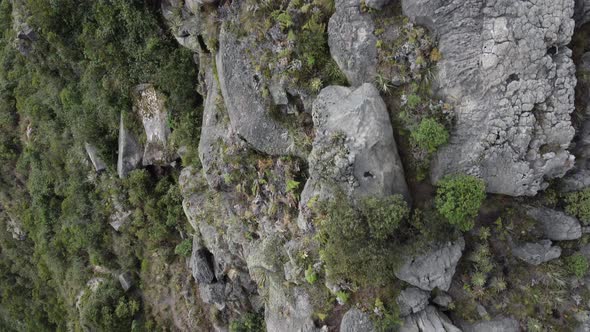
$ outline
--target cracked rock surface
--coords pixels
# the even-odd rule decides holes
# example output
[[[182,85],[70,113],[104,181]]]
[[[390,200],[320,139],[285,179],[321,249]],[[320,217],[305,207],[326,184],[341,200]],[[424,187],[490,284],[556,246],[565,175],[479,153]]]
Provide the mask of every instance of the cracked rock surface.
[[[430,291],[436,288],[445,291],[449,290],[454,273],[459,260],[466,243],[462,237],[454,242],[450,242],[421,256],[407,258],[405,264],[395,273],[398,278],[424,290]]]
[[[547,180],[562,176],[574,165],[574,158],[567,149],[574,135],[569,115],[574,109],[575,68],[567,45],[570,41],[574,27],[574,2],[567,0],[513,1],[503,0],[487,1],[477,0],[406,0],[402,2],[404,13],[416,22],[427,25],[438,34],[440,50],[444,57],[438,64],[437,88],[439,93],[455,104],[457,120],[449,144],[441,149],[434,160],[431,175],[435,182],[446,174],[461,172],[484,178],[489,192],[515,196],[534,195],[548,186]]]
[[[524,261],[530,264],[535,265],[539,265],[548,261],[559,258],[561,255],[561,248],[558,246],[552,246],[552,242],[549,240],[543,240],[536,243],[526,243],[513,248],[512,252],[515,256]]]
[[[548,208],[529,208],[527,211],[527,215],[538,222],[546,237],[552,240],[572,240],[579,239],[582,235],[582,229],[580,223],[576,218],[569,216],[562,212],[553,210]]]

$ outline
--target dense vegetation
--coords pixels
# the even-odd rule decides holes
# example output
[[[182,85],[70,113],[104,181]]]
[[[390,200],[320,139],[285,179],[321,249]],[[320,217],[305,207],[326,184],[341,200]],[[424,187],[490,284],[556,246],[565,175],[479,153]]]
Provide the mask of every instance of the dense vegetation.
[[[11,1],[1,0],[0,6],[0,129],[3,134],[0,142],[1,186],[0,207],[9,217],[2,218],[2,229],[10,218],[21,221],[28,238],[21,242],[10,241],[4,231],[0,240],[0,287],[1,320],[21,322],[22,326],[11,326],[7,328],[41,331],[75,329],[79,323],[74,300],[92,274],[92,266],[100,266],[115,271],[137,268],[148,248],[163,247],[172,252],[178,241],[178,231],[185,231],[176,174],[170,173],[156,178],[146,171],[137,171],[124,181],[104,175],[89,177],[90,169],[83,150],[83,143],[88,142],[97,146],[112,172],[116,160],[119,119],[121,112],[134,131],[139,132],[139,123],[131,113],[131,88],[139,83],[152,83],[166,94],[176,143],[195,142],[198,138],[199,118],[195,68],[191,53],[178,47],[167,33],[156,10],[143,2],[118,0],[84,2],[31,0],[26,2],[32,23],[40,32],[28,57],[22,56],[14,47],[15,32],[11,28]],[[103,328],[129,326],[140,310],[139,304],[117,292],[103,292],[90,300],[99,311],[89,311],[84,314],[90,322],[105,324]],[[116,236],[106,222],[113,211],[113,197],[118,197],[123,206],[134,211],[130,228]],[[115,323],[123,318],[126,324]]]

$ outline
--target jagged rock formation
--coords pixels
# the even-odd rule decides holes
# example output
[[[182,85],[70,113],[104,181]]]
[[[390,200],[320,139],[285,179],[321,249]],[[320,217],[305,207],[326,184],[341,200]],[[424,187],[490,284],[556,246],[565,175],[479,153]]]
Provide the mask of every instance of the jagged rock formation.
[[[548,261],[559,258],[561,255],[561,248],[558,246],[552,246],[552,242],[549,240],[543,240],[536,243],[527,243],[520,245],[516,247],[512,250],[513,255],[526,262],[533,265],[539,265]]]
[[[432,167],[432,177],[435,182],[446,174],[462,172],[484,178],[489,192],[516,196],[533,195],[548,186],[545,180],[562,176],[574,165],[574,158],[567,149],[574,135],[574,130],[570,122],[570,114],[573,110],[575,78],[571,52],[566,46],[570,41],[574,29],[573,15],[574,5],[572,1],[562,0],[556,1],[550,0],[531,2],[497,1],[485,3],[479,0],[461,1],[404,0],[403,5],[404,14],[419,23],[425,24],[438,34],[440,51],[444,55],[438,66],[437,86],[440,94],[456,104],[456,124],[449,145],[439,151]]]
[[[433,306],[427,306],[426,309],[416,314],[414,314],[406,318],[403,325],[399,330],[401,332],[419,332],[423,331],[450,332],[460,332],[461,330],[454,326],[450,320]]]
[[[411,315],[419,312],[425,309],[429,302],[430,293],[415,287],[409,287],[401,292],[397,299],[397,302],[399,306],[400,314],[403,317]]]
[[[251,37],[238,39],[225,24],[221,30],[219,40],[219,51],[216,56],[216,62],[218,71],[219,83],[231,125],[238,135],[256,150],[274,156],[303,154],[296,145],[293,137],[286,125],[274,119],[269,111],[272,105],[270,96],[263,96],[260,84],[261,77],[257,76],[249,58],[242,56],[249,50],[256,49],[255,42]]]
[[[381,196],[400,194],[410,200],[404,173],[386,107],[377,90],[372,84],[365,83],[357,89],[335,86],[328,87],[321,91],[313,105],[314,128],[316,133],[312,151],[308,159],[310,176],[301,195],[299,223],[300,228],[307,229],[307,217],[309,213],[308,201],[312,199],[324,200],[333,196],[339,190],[354,200],[369,196]]]
[[[91,161],[96,172],[100,172],[105,170],[106,169],[106,165],[102,159],[101,159],[97,150],[94,146],[87,143],[85,145],[85,149]]]
[[[200,284],[209,284],[213,282],[215,278],[213,262],[213,258],[210,252],[200,244],[200,238],[196,234],[193,238],[193,242],[192,253],[189,262],[189,267],[191,268],[193,277],[194,277],[196,282]]]
[[[460,238],[454,242],[450,242],[421,256],[408,258],[405,263],[395,274],[398,278],[424,290],[430,291],[436,288],[445,291],[449,290],[454,273],[458,262],[462,255],[462,252],[465,246],[464,238]]]
[[[346,312],[342,319],[340,326],[340,332],[372,332],[376,331],[372,322],[369,316],[361,311],[355,308],[353,308]]]
[[[118,157],[117,170],[120,178],[125,178],[128,173],[140,166],[142,158],[142,151],[141,147],[133,133],[130,132],[125,126],[123,118],[121,114],[120,124]]]
[[[142,161],[144,166],[151,165],[164,165],[168,164],[175,159],[175,154],[170,149],[168,145],[168,138],[170,134],[170,129],[168,123],[168,114],[165,105],[165,97],[155,89],[154,85],[148,84],[142,84],[135,87],[134,92],[134,112],[140,116],[142,121],[146,136],[146,142]]]
[[[360,86],[364,83],[372,83],[377,73],[377,50],[376,45],[377,39],[373,33],[375,28],[371,17],[367,14],[361,12],[360,0],[336,0],[336,11],[329,21],[328,31],[330,51],[332,56],[338,65],[345,74],[350,84],[354,87]]]
[[[365,4],[367,7],[379,10],[383,8],[383,7],[387,5],[392,1],[390,0],[365,0]]]
[[[546,208],[536,208],[532,207],[527,210],[527,215],[538,222],[545,236],[551,240],[559,241],[562,240],[572,240],[579,239],[582,235],[582,229],[580,223],[576,218],[569,216],[562,212]]]
[[[163,16],[167,21],[175,38],[179,44],[195,52],[201,51],[201,45],[199,39],[201,32],[201,19],[199,16],[199,1],[165,0],[161,2]]]

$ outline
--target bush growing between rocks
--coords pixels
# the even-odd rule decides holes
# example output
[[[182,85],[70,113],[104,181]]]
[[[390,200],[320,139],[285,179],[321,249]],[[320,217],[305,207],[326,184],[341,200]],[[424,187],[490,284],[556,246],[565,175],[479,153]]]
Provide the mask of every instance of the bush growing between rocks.
[[[566,205],[565,209],[566,213],[576,217],[585,224],[590,224],[590,188],[582,191],[567,194],[565,197],[565,201]]]
[[[474,225],[474,220],[478,213],[480,207],[486,196],[485,189],[485,184],[483,180],[467,175],[456,174],[445,177],[439,181],[435,201],[438,212],[448,220],[451,224],[456,226],[463,231],[468,231],[472,229]]]
[[[426,150],[430,153],[434,153],[440,146],[445,144],[448,142],[449,136],[447,129],[443,125],[439,123],[434,119],[430,118],[427,118],[422,120],[417,129],[411,133],[411,137],[414,142],[422,149]]]
[[[402,220],[408,216],[409,208],[401,197],[392,196],[383,198],[368,198],[362,201],[358,211],[350,205],[346,198],[340,197],[330,202],[325,203],[319,208],[320,216],[316,221],[319,227],[318,236],[321,245],[320,258],[326,263],[326,275],[335,280],[348,280],[362,285],[383,283],[395,278],[394,273],[400,262],[399,255],[400,251],[394,236]]]
[[[230,322],[229,331],[232,332],[262,332],[266,331],[265,321],[264,320],[264,316],[260,313],[247,313],[243,318],[237,321]]]
[[[175,254],[180,255],[184,257],[188,257],[191,256],[192,250],[192,240],[190,239],[185,239],[179,244],[175,247]]]

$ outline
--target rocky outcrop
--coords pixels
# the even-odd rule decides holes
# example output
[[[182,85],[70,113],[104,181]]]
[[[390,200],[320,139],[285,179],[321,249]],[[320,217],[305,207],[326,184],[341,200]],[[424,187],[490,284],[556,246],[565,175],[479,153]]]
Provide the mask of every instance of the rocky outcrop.
[[[568,47],[573,31],[573,0],[545,0],[532,2],[510,1],[484,2],[480,0],[406,0],[402,2],[404,14],[419,23],[425,24],[438,34],[442,59],[438,64],[437,91],[456,106],[456,124],[449,144],[440,150],[431,166],[433,182],[450,173],[467,173],[485,179],[489,192],[515,196],[535,194],[548,186],[547,180],[563,176],[574,165],[574,158],[567,149],[574,135],[569,115],[574,109],[575,70]]]
[[[395,274],[398,278],[424,290],[430,291],[436,288],[445,291],[449,290],[454,273],[459,260],[462,256],[462,252],[465,246],[465,242],[462,237],[457,240],[446,244],[438,247],[438,248],[420,256],[407,258],[405,263]]]
[[[171,132],[168,123],[168,113],[165,106],[165,97],[150,84],[142,84],[135,87],[134,92],[134,112],[140,116],[143,124],[146,136],[146,142],[143,157],[143,165],[167,165],[176,158],[176,154],[169,149],[168,138]]]
[[[201,51],[202,49],[199,38],[202,32],[201,24],[201,19],[199,15],[200,7],[199,1],[193,0],[188,1],[174,0],[165,0],[161,2],[162,13],[168,24],[174,37],[179,44],[195,52]]]
[[[87,143],[85,145],[85,149],[88,155],[88,156],[92,163],[96,172],[100,172],[105,170],[106,169],[106,165],[102,159],[99,155],[98,150],[94,146]]]
[[[28,57],[33,49],[33,44],[39,39],[39,35],[35,29],[28,23],[30,15],[31,15],[24,2],[18,1],[12,1],[12,27],[16,34],[16,37],[14,41],[14,46],[23,56]]]
[[[562,212],[553,210],[548,208],[539,208],[531,207],[527,209],[527,215],[538,222],[545,236],[551,240],[559,241],[562,240],[572,240],[579,239],[582,235],[582,231],[580,223],[576,218],[569,216]]]
[[[219,41],[219,51],[216,58],[220,87],[231,124],[237,135],[247,142],[254,149],[272,156],[289,155],[304,155],[303,151],[299,151],[291,134],[286,126],[273,118],[270,111],[272,105],[270,96],[265,97],[262,93],[260,82],[262,78],[258,77],[249,58],[243,55],[255,47],[254,41],[247,37],[239,39],[225,26],[221,30]]]
[[[269,297],[265,307],[265,319],[267,331],[302,332],[318,332],[321,330],[316,328],[312,318],[314,313],[309,296],[301,287],[285,287],[281,284],[272,281],[268,287]]]
[[[26,239],[27,235],[22,224],[19,220],[13,218],[7,214],[6,215],[6,230],[11,234],[13,239],[19,241],[23,241]],[[0,218],[1,216],[2,210],[0,207]]]
[[[332,56],[353,87],[357,87],[365,83],[373,83],[377,72],[377,50],[376,45],[377,39],[374,35],[374,24],[369,14],[362,13],[360,4],[361,0],[336,0],[336,11],[330,19],[328,27],[328,37],[330,52]],[[376,1],[376,3],[384,1]]]
[[[552,246],[552,242],[549,240],[543,240],[536,243],[526,243],[515,247],[512,251],[513,255],[522,260],[530,264],[535,265],[539,265],[548,261],[559,258],[561,254],[561,248],[558,246]]]
[[[470,324],[466,323],[461,325],[463,332],[517,332],[521,331],[519,323],[516,319],[509,317],[499,317],[491,320],[482,321]]]
[[[368,196],[384,196],[401,193],[409,202],[409,194],[401,161],[399,157],[387,109],[376,88],[371,84],[364,84],[357,89],[335,86],[331,86],[322,90],[313,105],[313,117],[316,133],[312,151],[308,159],[310,176],[301,195],[299,226],[305,230],[309,214],[308,200],[313,199],[325,200],[334,194],[333,190],[340,190],[353,200]]]
[[[134,280],[133,276],[131,272],[127,271],[118,275],[118,279],[120,283],[120,284],[124,291],[128,291],[130,289],[134,286]]]
[[[414,314],[406,318],[402,326],[398,331],[402,332],[460,332],[461,330],[452,324],[452,322],[442,313],[432,306],[427,306],[426,309],[416,314]]]
[[[430,293],[415,287],[409,287],[401,292],[397,299],[397,302],[399,306],[400,314],[403,317],[413,314],[417,313],[425,309],[429,302]]]
[[[342,319],[340,326],[340,332],[375,332],[376,330],[372,322],[370,316],[356,308],[353,308],[346,312]]]
[[[365,4],[367,7],[379,10],[383,9],[383,8],[391,2],[391,0],[365,0]]]
[[[213,282],[215,278],[213,263],[213,258],[210,252],[206,248],[202,247],[201,242],[199,237],[195,235],[193,238],[193,242],[192,253],[189,262],[189,267],[191,268],[192,274],[196,282],[200,284],[209,284]]]
[[[123,116],[121,114],[119,136],[119,144],[118,157],[117,170],[120,178],[125,178],[128,174],[130,172],[140,166],[142,158],[142,149],[134,134],[127,129],[124,123]]]

